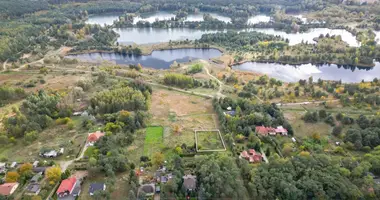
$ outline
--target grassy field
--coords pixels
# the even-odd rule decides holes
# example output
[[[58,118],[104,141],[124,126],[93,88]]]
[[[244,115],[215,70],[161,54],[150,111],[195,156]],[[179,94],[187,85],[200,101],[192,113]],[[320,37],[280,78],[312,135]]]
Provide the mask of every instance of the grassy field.
[[[163,142],[163,127],[158,126],[156,127],[148,127],[146,130],[145,140],[144,145],[144,155],[147,156],[153,155],[154,152],[158,152],[156,151],[162,146]]]
[[[224,149],[224,146],[222,141],[217,131],[197,131],[196,134],[197,139],[198,143],[198,150],[220,150]]]

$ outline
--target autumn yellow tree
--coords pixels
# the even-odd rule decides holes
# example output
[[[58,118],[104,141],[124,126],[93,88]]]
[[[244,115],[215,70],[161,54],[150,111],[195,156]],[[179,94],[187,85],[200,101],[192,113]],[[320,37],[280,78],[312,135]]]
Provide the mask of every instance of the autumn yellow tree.
[[[46,177],[47,177],[49,181],[57,182],[61,179],[61,175],[62,173],[60,167],[51,167],[46,170]]]
[[[20,174],[22,175],[26,173],[31,172],[33,168],[33,165],[30,163],[25,163],[22,165],[21,166],[19,170]]]
[[[158,166],[162,165],[162,164],[164,161],[164,155],[162,153],[158,152],[154,154],[152,158],[152,162],[154,166],[158,167]]]
[[[36,195],[32,197],[31,200],[42,200],[41,196]]]
[[[6,180],[4,180],[8,183],[18,182],[16,181],[19,179],[20,175],[15,171],[10,171],[12,172],[8,172],[6,175]]]

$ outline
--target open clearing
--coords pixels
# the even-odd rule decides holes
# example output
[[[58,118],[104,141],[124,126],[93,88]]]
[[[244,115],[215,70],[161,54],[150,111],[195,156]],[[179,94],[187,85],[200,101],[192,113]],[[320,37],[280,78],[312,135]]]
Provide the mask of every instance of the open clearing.
[[[147,156],[151,155],[155,152],[157,152],[162,144],[163,140],[163,127],[148,127],[146,130],[145,140],[144,145],[144,155]]]
[[[198,144],[197,145],[197,150],[200,151],[222,150],[225,150],[225,147],[221,137],[219,131],[195,131],[195,136],[196,134]]]

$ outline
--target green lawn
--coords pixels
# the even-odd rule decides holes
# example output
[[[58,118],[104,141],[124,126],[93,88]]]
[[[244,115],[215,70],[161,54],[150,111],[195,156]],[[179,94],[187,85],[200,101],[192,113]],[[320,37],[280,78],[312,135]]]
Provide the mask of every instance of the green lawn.
[[[145,144],[151,144],[162,143],[163,139],[163,127],[157,126],[159,127],[148,127],[146,130]]]
[[[155,127],[148,127],[146,130],[145,140],[144,145],[144,155],[150,157],[153,153],[158,152],[159,152],[162,147],[163,143],[163,127],[159,126]]]

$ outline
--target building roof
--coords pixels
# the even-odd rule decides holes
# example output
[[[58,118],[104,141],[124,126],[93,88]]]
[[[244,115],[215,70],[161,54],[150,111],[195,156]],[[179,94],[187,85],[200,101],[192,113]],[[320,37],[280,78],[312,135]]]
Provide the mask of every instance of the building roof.
[[[91,132],[88,136],[87,141],[90,142],[95,142],[99,140],[99,139],[105,135],[106,134],[99,131],[96,132],[92,133]]]
[[[140,191],[144,192],[146,194],[154,193],[155,192],[155,188],[154,184],[146,184],[144,185],[143,185],[140,187]]]
[[[48,167],[35,167],[31,170],[36,173],[42,172],[44,174],[47,168]]]
[[[275,129],[277,133],[287,133],[288,132],[287,129],[286,129],[281,126],[279,126]]]
[[[6,196],[11,195],[11,193],[15,186],[17,188],[19,184],[20,183],[6,183],[1,185],[0,186],[0,195],[2,195]]]
[[[183,186],[188,190],[195,190],[196,188],[196,176],[189,175],[185,175],[184,177],[183,175],[184,183],[183,181]]]
[[[0,167],[5,167],[6,163],[4,163],[0,162]]]
[[[90,185],[89,192],[89,193],[93,193],[100,190],[104,190],[105,188],[105,184],[103,183],[93,183]]]
[[[252,163],[255,162],[260,162],[262,160],[262,156],[259,152],[258,154],[254,149],[249,149],[248,152],[246,151],[241,152],[240,156],[245,159]]]
[[[267,135],[268,133],[268,129],[264,126],[256,126],[255,129],[256,133],[263,135]]]
[[[75,177],[71,177],[71,178],[66,179],[62,181],[56,193],[58,194],[63,193],[67,191],[71,192],[73,188],[74,187],[77,180]]]
[[[41,190],[40,184],[36,183],[32,183],[27,186],[26,191],[28,193],[35,193],[39,192],[40,188]]]

